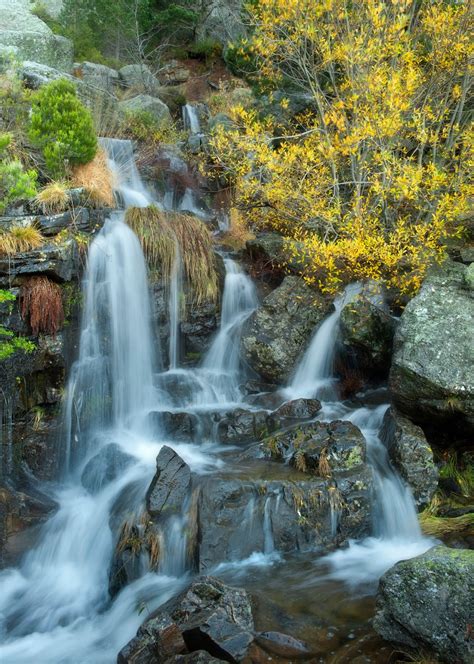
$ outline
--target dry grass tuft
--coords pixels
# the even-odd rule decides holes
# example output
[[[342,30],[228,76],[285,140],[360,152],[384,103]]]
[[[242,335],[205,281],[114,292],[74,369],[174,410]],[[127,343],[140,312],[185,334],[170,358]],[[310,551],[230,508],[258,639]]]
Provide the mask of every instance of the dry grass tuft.
[[[33,226],[13,226],[7,231],[0,232],[0,255],[10,255],[30,251],[36,249],[43,244],[44,239],[40,231]]]
[[[211,234],[205,225],[198,219],[189,215],[161,211],[155,207],[151,206],[147,208],[129,208],[126,213],[126,221],[139,238],[150,265],[160,270],[166,284],[170,284],[177,248],[179,249],[185,275],[190,288],[193,301],[197,303],[204,301],[215,301],[218,297],[218,280]]]
[[[323,448],[320,455],[319,460],[318,469],[320,477],[331,477],[331,469],[328,458],[327,448]]]
[[[26,280],[22,286],[20,294],[21,312],[22,318],[29,321],[33,335],[36,336],[40,333],[55,335],[60,328],[64,321],[64,314],[61,289],[59,285],[44,276],[34,276]]]
[[[229,246],[236,251],[245,248],[246,242],[254,238],[255,236],[249,229],[247,224],[241,212],[236,208],[231,208],[229,215],[229,229],[221,235],[220,240],[222,243]]]
[[[90,204],[98,207],[102,206],[111,207],[115,206],[114,186],[115,184],[113,174],[109,167],[106,153],[103,149],[99,149],[92,161],[86,164],[75,166],[72,171],[71,181],[73,186],[78,187],[83,187],[86,191],[88,195]]]
[[[44,187],[37,195],[34,202],[41,208],[44,214],[56,214],[67,210],[69,201],[68,186],[65,182],[54,181]]]

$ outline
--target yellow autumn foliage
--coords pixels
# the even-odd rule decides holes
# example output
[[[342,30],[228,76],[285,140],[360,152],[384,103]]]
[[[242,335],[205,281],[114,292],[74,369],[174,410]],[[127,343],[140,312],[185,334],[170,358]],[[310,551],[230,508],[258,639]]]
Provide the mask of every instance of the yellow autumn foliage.
[[[448,235],[463,233],[459,221],[468,207],[473,188],[468,176],[473,164],[472,128],[468,121],[472,19],[468,3],[452,3],[436,0],[362,0],[355,4],[344,0],[262,0],[247,7],[252,32],[240,55],[248,54],[257,64],[261,82],[267,82],[270,99],[277,88],[305,92],[310,109],[282,123],[274,114],[264,117],[257,110],[233,107],[234,128],[218,126],[211,140],[213,167],[221,178],[223,173],[234,186],[236,203],[251,224],[276,230],[285,237],[290,260],[304,265],[305,279],[332,293],[354,279],[378,279],[406,294],[413,294],[419,287],[429,264],[444,257],[444,241]],[[279,100],[283,111],[289,105],[288,98]]]

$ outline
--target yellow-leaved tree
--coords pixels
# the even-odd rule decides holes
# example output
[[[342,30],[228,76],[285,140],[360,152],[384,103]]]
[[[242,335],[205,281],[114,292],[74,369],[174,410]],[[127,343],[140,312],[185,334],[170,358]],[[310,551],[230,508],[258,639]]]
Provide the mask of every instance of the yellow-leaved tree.
[[[470,80],[469,63],[473,24],[468,3],[433,0],[359,0],[256,0],[247,7],[251,36],[241,44],[241,56],[253,59],[259,78],[272,90],[304,93],[308,100],[307,109],[287,122],[280,122],[274,113],[265,117],[260,111],[238,107],[233,109],[234,128],[219,126],[211,140],[214,167],[234,185],[237,206],[244,211],[251,223],[278,231],[285,237],[289,258],[303,265],[305,278],[330,293],[352,280],[374,278],[408,295],[416,292],[430,263],[443,257],[445,237],[463,232],[459,221],[469,207],[469,169],[473,166],[472,127],[468,113]],[[290,101],[280,95],[283,109]]]

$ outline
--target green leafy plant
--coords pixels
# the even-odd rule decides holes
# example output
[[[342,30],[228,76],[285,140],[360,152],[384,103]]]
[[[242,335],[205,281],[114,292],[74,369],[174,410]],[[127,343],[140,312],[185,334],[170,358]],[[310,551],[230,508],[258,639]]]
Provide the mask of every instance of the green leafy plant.
[[[56,179],[64,176],[69,165],[86,164],[93,159],[97,151],[97,141],[91,114],[78,99],[75,87],[73,83],[64,79],[59,79],[44,86],[34,95],[29,131],[30,140],[41,149],[45,160],[46,169]]]
[[[17,351],[22,351],[30,354],[35,348],[35,346],[32,342],[25,338],[16,336],[13,331],[9,330],[5,326],[0,326],[0,361],[4,361]],[[6,303],[9,313],[11,309],[16,298],[10,291],[4,290],[0,290],[0,306]]]
[[[4,212],[9,205],[17,201],[32,197],[36,194],[36,183],[37,173],[33,170],[25,170],[21,162],[16,159],[10,159],[7,155],[7,149],[11,142],[11,138],[10,134],[0,134],[0,214]]]

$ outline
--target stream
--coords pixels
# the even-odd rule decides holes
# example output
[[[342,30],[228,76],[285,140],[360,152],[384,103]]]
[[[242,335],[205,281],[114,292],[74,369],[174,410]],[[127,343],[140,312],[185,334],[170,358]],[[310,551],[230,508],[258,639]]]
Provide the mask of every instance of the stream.
[[[139,560],[135,578],[111,599],[109,591],[109,570],[125,505],[129,513],[140,513],[143,499],[154,474],[157,454],[165,444],[173,448],[197,475],[209,482],[235,477],[260,477],[260,468],[272,463],[241,461],[238,449],[217,443],[211,431],[198,442],[183,442],[165,433],[158,413],[185,411],[204,423],[207,414],[249,406],[241,387],[248,377],[238,349],[244,322],[259,303],[253,282],[236,261],[224,254],[225,280],[220,327],[207,353],[197,368],[183,368],[179,350],[181,259],[177,251],[169,300],[170,335],[167,367],[152,330],[146,264],[138,239],[125,223],[123,210],[112,214],[91,244],[83,287],[84,298],[78,359],[71,369],[62,410],[63,423],[60,443],[62,478],[57,484],[45,484],[41,490],[60,505],[17,567],[0,571],[0,661],[4,664],[113,664],[120,649],[132,638],[147,615],[178,592],[193,575],[186,558],[188,512],[169,520],[161,535],[163,553],[156,571],[145,556]],[[357,292],[356,284],[335,302],[335,310],[320,326],[285,390],[286,399],[317,397],[323,402],[318,421],[348,420],[360,428],[366,440],[368,460],[374,475],[373,535],[323,555],[312,549],[286,554],[275,545],[273,515],[278,514],[280,493],[269,493],[265,499],[248,501],[240,532],[233,534],[232,554],[207,571],[264,597],[255,610],[257,626],[286,632],[307,641],[318,655],[313,661],[351,662],[360,654],[370,654],[373,662],[387,662],[389,648],[370,629],[376,585],[382,573],[398,560],[420,554],[433,544],[421,534],[412,495],[391,465],[378,433],[387,405],[361,406],[337,401],[333,368],[339,316],[343,303]],[[117,189],[124,206],[147,206],[153,199],[139,178],[129,141],[103,139],[118,181]],[[120,473],[110,473],[108,466],[98,463],[100,453],[116,449],[126,461]],[[260,550],[245,551],[246,534],[253,528],[262,532]],[[194,206],[187,191],[175,207],[184,211]],[[199,131],[198,119],[185,110],[192,131]],[[336,532],[339,516],[334,510],[332,527]]]

